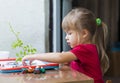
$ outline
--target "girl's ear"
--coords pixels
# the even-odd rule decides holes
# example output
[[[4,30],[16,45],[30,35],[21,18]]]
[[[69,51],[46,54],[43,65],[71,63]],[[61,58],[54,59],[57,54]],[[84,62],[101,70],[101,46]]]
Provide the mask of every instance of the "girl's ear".
[[[86,38],[89,34],[88,30],[87,29],[83,29],[82,32],[83,39],[84,38]]]

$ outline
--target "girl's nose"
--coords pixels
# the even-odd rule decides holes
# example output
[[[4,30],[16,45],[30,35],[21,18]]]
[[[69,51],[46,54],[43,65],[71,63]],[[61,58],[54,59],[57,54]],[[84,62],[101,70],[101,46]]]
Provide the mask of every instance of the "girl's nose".
[[[68,40],[68,36],[66,34],[65,39]]]

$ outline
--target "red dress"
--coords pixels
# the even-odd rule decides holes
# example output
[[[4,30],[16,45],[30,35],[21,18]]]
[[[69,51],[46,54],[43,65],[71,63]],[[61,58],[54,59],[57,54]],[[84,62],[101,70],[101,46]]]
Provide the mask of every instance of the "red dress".
[[[102,76],[101,68],[99,59],[98,52],[96,46],[97,45],[91,44],[81,44],[83,45],[79,45],[75,47],[71,50],[70,50],[78,59],[74,61],[73,60],[70,64],[71,68],[72,68],[89,76],[90,78],[91,76],[94,80],[94,83],[104,83]]]

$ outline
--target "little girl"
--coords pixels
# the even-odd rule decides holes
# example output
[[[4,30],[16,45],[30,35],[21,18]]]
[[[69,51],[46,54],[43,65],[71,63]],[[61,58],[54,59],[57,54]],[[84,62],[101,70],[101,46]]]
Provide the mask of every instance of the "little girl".
[[[72,9],[64,18],[62,24],[63,29],[66,33],[66,38],[65,36],[66,41],[71,48],[72,48],[71,50],[67,52],[57,53],[45,53],[30,55],[25,56],[22,60],[23,65],[27,65],[25,64],[25,60],[29,60],[31,62],[36,59],[38,60],[51,62],[60,63],[64,63],[68,62],[70,63],[70,67],[75,70],[83,73],[93,78],[94,79],[94,83],[104,83],[102,76],[106,72],[109,67],[109,61],[107,55],[105,51],[108,32],[107,26],[102,22],[100,18],[96,18],[96,17],[92,12],[87,9],[83,8],[75,8],[77,9]]]

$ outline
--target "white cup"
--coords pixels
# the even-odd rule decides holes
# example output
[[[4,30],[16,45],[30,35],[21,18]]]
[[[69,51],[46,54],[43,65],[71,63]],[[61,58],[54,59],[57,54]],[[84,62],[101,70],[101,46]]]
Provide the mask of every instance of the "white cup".
[[[9,58],[9,51],[0,51],[0,59],[4,59]]]

